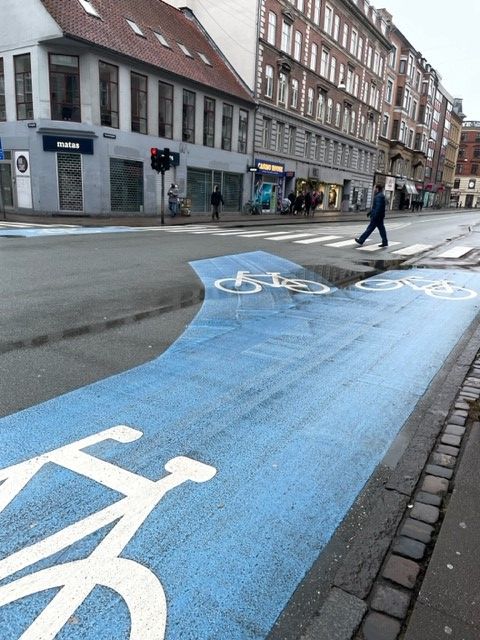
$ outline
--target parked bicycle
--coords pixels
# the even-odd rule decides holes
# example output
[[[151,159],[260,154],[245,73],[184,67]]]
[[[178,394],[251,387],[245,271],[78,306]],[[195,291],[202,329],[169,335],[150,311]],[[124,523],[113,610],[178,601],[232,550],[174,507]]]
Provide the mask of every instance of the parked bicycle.
[[[302,293],[316,295],[329,293],[332,289],[326,285],[319,282],[285,277],[277,272],[268,272],[261,274],[252,274],[247,271],[238,271],[236,277],[219,279],[214,282],[216,288],[229,293],[246,294],[251,294],[260,292],[264,287],[279,288],[283,288],[298,293]]]
[[[431,297],[449,300],[466,300],[477,296],[477,292],[451,283],[444,279],[436,280],[432,280],[419,276],[411,276],[409,277],[396,279],[382,278],[373,278],[357,282],[355,286],[364,290],[380,292],[394,290],[402,287],[407,286],[417,291],[422,291]]]
[[[262,213],[262,209],[260,204],[259,203],[255,201],[249,200],[249,201],[245,203],[243,207],[242,212],[246,214],[256,215],[260,215]]]

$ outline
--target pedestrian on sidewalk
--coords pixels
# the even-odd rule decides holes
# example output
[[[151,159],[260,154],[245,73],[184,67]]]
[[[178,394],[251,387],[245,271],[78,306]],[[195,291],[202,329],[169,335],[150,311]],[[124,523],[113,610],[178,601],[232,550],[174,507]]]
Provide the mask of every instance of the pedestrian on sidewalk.
[[[383,185],[377,184],[376,187],[376,193],[374,197],[372,207],[370,212],[368,215],[370,218],[370,222],[364,232],[359,237],[355,238],[355,242],[360,245],[363,245],[366,239],[370,236],[373,231],[377,228],[380,234],[382,242],[379,247],[388,247],[388,241],[384,224],[386,205],[386,200],[383,191]]]
[[[304,215],[309,218],[312,207],[313,202],[312,195],[311,191],[307,191],[305,194],[304,205]]]
[[[176,184],[172,183],[170,188],[167,194],[168,196],[168,204],[170,212],[171,217],[175,217],[179,210],[179,193],[178,188]]]
[[[214,190],[211,195],[212,215],[212,221],[219,220],[219,215],[221,204],[224,204],[224,201],[222,195],[218,186],[215,186]]]

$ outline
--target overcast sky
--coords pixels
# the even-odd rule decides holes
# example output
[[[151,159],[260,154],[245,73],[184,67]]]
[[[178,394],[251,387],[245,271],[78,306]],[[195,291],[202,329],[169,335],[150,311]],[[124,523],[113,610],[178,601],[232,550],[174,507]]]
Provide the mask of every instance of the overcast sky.
[[[421,52],[426,59],[441,76],[443,87],[455,98],[463,98],[463,109],[467,120],[480,120],[480,0],[371,0],[371,4],[378,8],[385,8],[392,14],[394,24],[407,38],[416,50]]]

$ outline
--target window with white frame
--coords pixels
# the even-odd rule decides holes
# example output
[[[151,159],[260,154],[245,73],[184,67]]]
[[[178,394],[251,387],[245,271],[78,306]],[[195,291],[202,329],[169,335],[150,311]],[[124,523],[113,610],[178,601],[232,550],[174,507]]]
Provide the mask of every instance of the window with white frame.
[[[353,71],[351,68],[347,68],[346,91],[350,93],[353,93]]]
[[[299,83],[297,79],[292,79],[291,84],[291,97],[290,104],[292,108],[296,109],[298,106],[298,97]]]
[[[388,61],[389,66],[393,69],[396,69],[397,59],[397,48],[393,45],[392,44],[392,48],[389,54]]]
[[[279,75],[278,86],[278,103],[281,104],[286,105],[287,101],[287,77],[285,73],[281,72]]]
[[[366,121],[365,116],[362,115],[361,117],[360,126],[360,137],[363,138],[365,137],[365,131]]]
[[[349,30],[348,24],[344,23],[343,27],[342,40],[342,45],[346,50],[348,46],[348,42]]]
[[[358,40],[357,54],[357,58],[361,61],[362,61],[363,54],[364,40],[362,37],[359,37]]]
[[[292,29],[292,25],[283,20],[282,27],[281,49],[285,52],[290,55],[291,51],[291,39]]]
[[[349,133],[350,121],[350,115],[351,111],[350,107],[349,107],[345,105],[344,108],[343,118],[342,129],[345,133]]]
[[[332,98],[328,98],[327,103],[326,121],[329,125],[330,124],[332,123],[333,113],[333,100]]]
[[[373,64],[373,69],[374,73],[379,74],[379,67],[380,57],[378,51],[375,51],[374,53]]]
[[[266,65],[265,70],[265,96],[269,98],[273,98],[273,84],[274,70],[271,65]]]
[[[290,156],[292,156],[296,155],[296,131],[297,131],[295,127],[289,126],[288,139],[288,152]]]
[[[304,10],[304,0],[296,0],[296,6],[299,11],[303,12]]]
[[[336,127],[340,127],[341,121],[341,107],[340,103],[336,103],[335,108],[335,125]]]
[[[352,28],[351,32],[350,43],[350,53],[355,56],[357,55],[358,39],[358,33],[356,30]]]
[[[385,100],[388,104],[392,104],[393,94],[394,83],[393,79],[389,78],[387,78],[385,94]]]
[[[390,119],[389,115],[385,113],[383,116],[382,123],[381,133],[382,137],[388,138],[389,128]]]
[[[330,35],[332,35],[333,23],[333,10],[331,6],[327,4],[325,7],[324,18],[324,31]]]
[[[372,64],[373,53],[373,49],[370,45],[367,50],[367,57],[366,66],[369,68],[371,68]]]
[[[325,117],[325,97],[324,95],[321,91],[317,99],[316,118],[321,122],[323,122]]]
[[[313,5],[313,13],[312,18],[315,24],[319,25],[320,21],[320,11],[321,5],[320,0],[314,0]]]
[[[306,116],[307,115],[313,115],[314,99],[314,92],[313,88],[309,87],[307,91]]]
[[[310,68],[315,71],[316,71],[317,64],[318,50],[318,46],[315,42],[311,44],[310,59]]]
[[[340,64],[339,71],[339,85],[341,84],[345,85],[346,81],[345,74],[345,66],[344,64]]]
[[[276,150],[281,153],[283,153],[284,148],[285,134],[285,124],[282,122],[277,122],[276,137]]]
[[[320,70],[320,75],[325,76],[323,77],[328,77],[329,67],[329,63],[330,55],[328,50],[324,47],[322,47],[321,57]]]
[[[339,38],[340,26],[340,17],[336,14],[335,13],[334,20],[333,33],[333,37],[338,43]]]
[[[356,72],[354,75],[353,84],[353,88],[352,92],[355,97],[358,97],[359,87],[359,76]]]
[[[312,136],[311,132],[306,131],[304,135],[304,156],[306,159],[310,159],[311,155],[312,145]]]
[[[277,17],[274,12],[270,11],[268,15],[268,23],[267,36],[267,40],[270,44],[275,45],[276,39],[276,31]]]
[[[329,79],[334,85],[336,82],[336,71],[337,61],[335,57],[336,56],[331,56],[330,60]]]
[[[356,112],[352,110],[351,114],[350,127],[350,134],[355,135],[356,133]]]
[[[263,117],[263,123],[262,142],[264,148],[270,148],[271,142],[272,122],[271,118]]]
[[[302,49],[302,33],[296,29],[295,33],[294,46],[294,57],[297,61],[301,61]]]

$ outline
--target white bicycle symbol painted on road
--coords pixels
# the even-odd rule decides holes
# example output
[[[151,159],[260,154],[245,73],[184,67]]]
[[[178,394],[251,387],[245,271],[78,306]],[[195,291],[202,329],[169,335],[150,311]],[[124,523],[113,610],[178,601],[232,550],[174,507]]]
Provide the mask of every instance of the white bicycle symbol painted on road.
[[[380,278],[373,278],[357,282],[355,286],[364,290],[380,292],[394,290],[406,286],[418,291],[422,291],[427,295],[436,298],[448,300],[465,300],[473,298],[477,296],[477,292],[451,283],[444,279],[436,280],[432,280],[418,276],[411,276],[409,277],[396,279]]]
[[[252,274],[247,271],[238,271],[236,277],[219,279],[215,281],[215,287],[225,292],[241,294],[251,294],[260,292],[264,287],[279,288],[284,288],[290,291],[301,293],[316,295],[329,293],[332,289],[326,285],[319,282],[294,278],[284,277],[278,272],[266,272],[262,274]]]
[[[52,556],[107,525],[117,522],[88,557],[43,569],[16,579],[0,587],[0,607],[52,588],[61,589],[18,640],[53,640],[82,603],[97,585],[106,587],[119,594],[128,607],[131,621],[130,640],[163,640],[165,635],[167,606],[163,588],[157,577],[146,567],[132,560],[118,557],[145,520],[168,491],[188,481],[202,483],[214,478],[216,468],[186,457],[174,457],[164,467],[169,474],[155,482],[86,453],[81,450],[110,438],[124,444],[136,441],[143,433],[128,426],[120,425],[7,468],[0,471],[0,514],[43,466],[52,463],[91,479],[124,495],[119,501],[51,535],[0,560],[0,581],[23,569]]]

